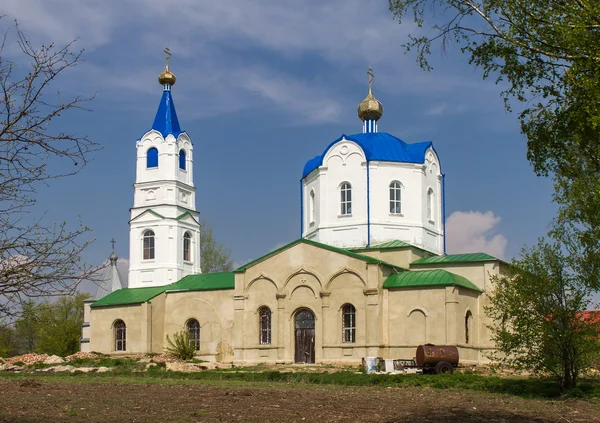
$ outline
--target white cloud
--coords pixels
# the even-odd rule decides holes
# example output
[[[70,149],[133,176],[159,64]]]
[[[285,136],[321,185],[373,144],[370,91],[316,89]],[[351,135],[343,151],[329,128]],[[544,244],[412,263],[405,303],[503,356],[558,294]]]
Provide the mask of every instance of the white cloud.
[[[492,211],[483,212],[475,211],[456,211],[449,216],[446,223],[446,231],[448,252],[452,254],[455,253],[467,253],[484,252],[499,258],[504,258],[507,242],[507,238],[500,234],[492,234],[501,220],[500,216],[495,216]]]
[[[446,109],[446,105],[447,104],[443,103],[431,107],[424,112],[425,116],[438,116],[442,114]]]

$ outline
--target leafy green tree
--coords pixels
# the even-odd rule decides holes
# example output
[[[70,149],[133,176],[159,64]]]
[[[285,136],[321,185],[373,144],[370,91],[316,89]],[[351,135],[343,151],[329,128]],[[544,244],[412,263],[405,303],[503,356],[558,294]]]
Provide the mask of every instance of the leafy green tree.
[[[39,307],[32,299],[23,303],[20,315],[14,326],[16,336],[20,341],[22,352],[26,353],[30,353],[34,351],[37,343],[39,326]]]
[[[570,242],[547,241],[542,238],[535,247],[522,249],[521,258],[513,262],[507,275],[495,278],[495,290],[489,295],[490,306],[485,309],[494,322],[490,327],[493,339],[498,349],[492,358],[517,369],[536,373],[553,375],[564,390],[576,387],[579,375],[593,364],[594,358],[600,354],[600,322],[581,313],[590,305],[590,287],[580,276],[578,258],[570,256],[571,251]]]
[[[406,19],[412,19],[419,27],[404,46],[407,51],[416,51],[418,64],[424,69],[430,70],[429,56],[434,46],[439,45],[444,51],[451,42],[457,45],[462,53],[468,56],[470,63],[480,68],[484,78],[493,78],[507,87],[502,94],[508,111],[515,99],[520,103],[519,119],[522,132],[527,137],[528,158],[539,176],[553,176],[555,183],[555,201],[561,206],[556,222],[557,227],[566,226],[578,242],[582,254],[587,255],[588,271],[600,269],[600,101],[600,3],[596,0],[579,0],[567,1],[543,0],[389,0],[390,10],[401,23]],[[600,278],[589,279],[600,289]]]
[[[52,303],[46,303],[39,306],[38,333],[36,352],[58,355],[63,357],[79,351],[79,343],[81,332],[81,326],[83,322],[84,305],[84,301],[91,296],[87,293],[78,293],[73,296],[65,296]]]
[[[200,224],[201,261],[201,268],[203,273],[225,272],[233,270],[233,263],[230,257],[230,250],[216,240],[213,234],[213,228],[209,226],[207,222],[204,219]]]
[[[18,354],[18,339],[13,328],[5,323],[0,321],[0,357],[8,357],[13,356]]]

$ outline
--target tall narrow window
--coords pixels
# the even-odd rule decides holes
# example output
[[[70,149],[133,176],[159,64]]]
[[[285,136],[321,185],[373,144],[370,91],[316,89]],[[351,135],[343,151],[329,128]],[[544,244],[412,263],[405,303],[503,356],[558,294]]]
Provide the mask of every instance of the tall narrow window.
[[[390,200],[390,213],[395,214],[401,214],[401,184],[397,181],[395,181],[390,184],[389,190],[390,188],[389,202]]]
[[[469,345],[470,339],[470,335],[473,317],[471,311],[467,311],[466,315],[465,316],[465,343]]]
[[[185,232],[184,236],[183,237],[183,260],[188,262],[191,261],[191,235],[189,232]]]
[[[355,317],[355,307],[350,304],[345,304],[342,308],[342,316],[343,338],[343,343],[355,343],[355,330],[356,326]]]
[[[179,155],[179,168],[183,170],[186,170],[186,154],[185,150],[180,150]]]
[[[427,193],[427,216],[428,220],[433,221],[434,221],[434,194],[432,189],[430,188]]]
[[[115,344],[115,351],[126,351],[126,327],[125,323],[121,320],[117,320],[114,324]]]
[[[154,146],[147,151],[147,168],[153,168],[158,167],[158,151]]]
[[[311,190],[309,198],[309,223],[313,223],[315,220],[315,194],[314,190]]]
[[[260,344],[265,345],[271,344],[271,311],[268,307],[264,306],[259,309],[259,340]]]
[[[348,215],[352,214],[352,189],[350,183],[344,182],[341,186],[341,215]]]
[[[143,260],[155,259],[155,235],[152,230],[148,230],[144,232],[143,239]]]
[[[198,351],[200,348],[200,326],[199,322],[195,319],[191,319],[186,323],[186,327],[188,334],[189,345],[194,347],[194,349]]]

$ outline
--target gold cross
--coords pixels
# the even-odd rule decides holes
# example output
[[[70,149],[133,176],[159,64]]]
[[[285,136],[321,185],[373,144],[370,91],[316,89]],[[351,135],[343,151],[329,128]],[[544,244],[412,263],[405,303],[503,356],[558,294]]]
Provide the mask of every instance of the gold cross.
[[[171,53],[169,48],[167,45],[164,50],[166,62],[166,66],[168,67],[168,62],[171,55]]]
[[[371,90],[372,86],[372,84],[374,77],[373,71],[371,66],[370,65],[367,71],[368,76],[369,74],[369,80],[368,82],[369,86],[369,90]]]

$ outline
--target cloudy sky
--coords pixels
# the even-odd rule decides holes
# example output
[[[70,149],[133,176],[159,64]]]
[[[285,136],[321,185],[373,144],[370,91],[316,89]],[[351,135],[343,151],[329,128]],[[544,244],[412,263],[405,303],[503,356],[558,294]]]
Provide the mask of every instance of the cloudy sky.
[[[2,0],[0,29],[10,28],[15,18],[34,43],[67,43],[77,38],[76,47],[85,49],[84,62],[72,70],[54,87],[64,95],[95,95],[90,112],[74,112],[62,116],[59,123],[66,130],[85,135],[105,146],[78,176],[57,181],[39,191],[39,211],[48,210],[48,218],[76,223],[79,217],[94,230],[96,241],[85,253],[86,262],[101,263],[111,252],[110,238],[117,240],[116,253],[125,260],[128,256],[128,223],[133,191],[136,140],[150,128],[162,91],[156,79],[164,66],[163,48],[168,45],[172,51],[171,70],[178,76],[173,94],[180,122],[194,142],[197,209],[214,228],[216,236],[231,249],[234,261],[240,265],[300,236],[299,180],[305,161],[321,153],[330,142],[343,134],[362,132],[355,108],[367,93],[366,69],[370,64],[375,71],[374,93],[386,108],[378,128],[409,142],[434,141],[446,178],[449,253],[484,251],[506,260],[518,254],[521,247],[544,235],[555,210],[550,181],[535,177],[527,161],[525,141],[519,131],[515,114],[506,113],[499,93],[501,88],[482,78],[455,46],[442,55],[438,48],[432,56],[434,71],[424,72],[416,64],[414,55],[405,55],[401,46],[416,27],[394,21],[385,0],[334,0],[324,1],[246,0],[211,1],[195,0],[83,0]],[[4,56],[22,61],[10,32]]]

